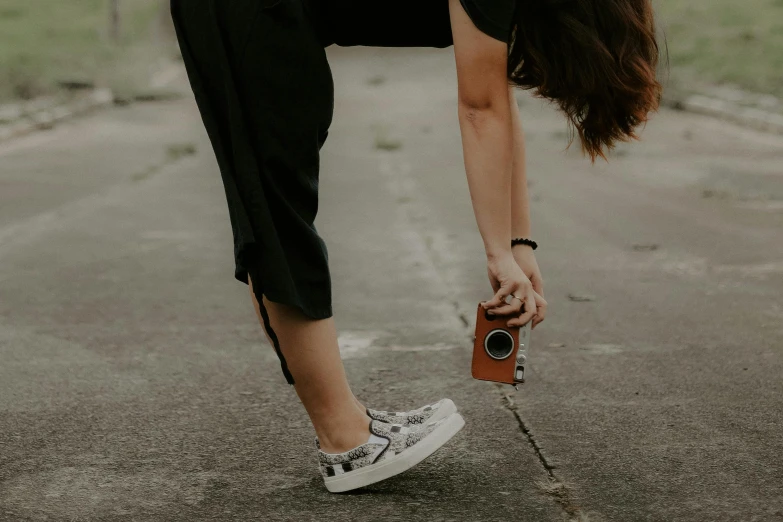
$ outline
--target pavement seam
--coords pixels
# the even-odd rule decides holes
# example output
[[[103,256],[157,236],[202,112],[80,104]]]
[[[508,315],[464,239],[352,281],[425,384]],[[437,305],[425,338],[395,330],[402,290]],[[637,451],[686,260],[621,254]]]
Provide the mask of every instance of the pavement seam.
[[[504,403],[504,407],[510,411],[516,419],[520,429],[547,475],[547,482],[536,483],[541,493],[555,502],[562,508],[569,521],[578,522],[587,522],[601,520],[592,511],[589,517],[576,502],[575,494],[557,475],[554,471],[556,467],[546,456],[540,444],[533,434],[528,422],[524,420],[512,396],[503,384],[496,385]],[[472,344],[474,340],[474,332],[471,328],[468,312],[459,300],[453,300],[452,304],[456,315],[463,326],[468,338]],[[426,243],[428,254],[437,261],[439,256],[432,243]]]
[[[554,471],[555,467],[547,458],[544,454],[541,447],[536,440],[531,429],[524,420],[519,412],[515,402],[508,391],[504,390],[502,385],[497,385],[500,392],[505,400],[505,406],[513,413],[517,420],[521,430],[525,435],[530,445],[534,450],[538,458],[551,480],[557,480]]]
[[[556,466],[547,458],[528,423],[523,418],[512,396],[502,385],[498,384],[497,388],[504,400],[504,405],[515,417],[521,430],[546,473],[548,478],[548,483],[538,483],[541,492],[555,501],[565,512],[571,521],[588,521],[587,516],[577,504],[573,492],[555,473]]]
[[[31,216],[20,221],[12,222],[0,227],[0,260],[7,253],[15,250],[36,240],[43,234],[51,233],[67,226],[68,220],[90,214],[103,207],[111,205],[117,201],[123,201],[126,197],[125,191],[130,187],[137,187],[155,175],[159,175],[165,171],[183,162],[188,158],[197,154],[197,148],[188,149],[183,152],[170,153],[166,157],[129,177],[119,179],[114,183],[84,197],[64,203],[58,206]]]
[[[397,198],[404,196],[406,203],[397,207],[400,216],[411,232],[413,246],[419,249],[429,260],[430,268],[434,268],[434,276],[439,279],[443,288],[454,288],[458,286],[454,279],[455,274],[444,268],[449,264],[449,255],[448,240],[444,235],[436,232],[437,226],[433,223],[427,227],[418,226],[411,215],[413,207],[422,207],[416,195],[421,192],[416,189],[416,180],[410,176],[410,169],[395,161],[388,155],[384,154],[380,163],[380,171],[387,176],[387,187]],[[537,484],[541,493],[555,502],[562,508],[569,521],[580,522],[588,522],[588,517],[575,502],[574,494],[554,473],[555,466],[547,459],[528,425],[521,416],[511,396],[503,388],[501,384],[497,386],[504,400],[506,409],[513,413],[525,438],[532,449],[547,475],[547,482]],[[457,300],[451,300],[454,316],[472,344],[474,336],[469,319],[472,315],[465,306]],[[426,212],[421,211],[419,216],[427,216]]]

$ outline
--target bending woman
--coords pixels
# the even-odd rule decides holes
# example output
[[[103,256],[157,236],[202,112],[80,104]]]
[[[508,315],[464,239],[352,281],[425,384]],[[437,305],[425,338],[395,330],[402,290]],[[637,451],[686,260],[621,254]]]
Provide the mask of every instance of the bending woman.
[[[330,492],[346,491],[379,481],[412,467],[446,443],[464,423],[449,399],[408,412],[393,413],[369,409],[352,394],[342,365],[332,313],[327,250],[314,225],[318,202],[319,151],[327,136],[333,109],[333,84],[324,48],[330,44],[357,45],[454,47],[458,77],[458,108],[465,164],[473,209],[485,248],[489,278],[494,296],[484,304],[488,311],[506,317],[510,327],[542,322],[546,315],[543,281],[529,240],[512,248],[512,238],[529,239],[530,225],[524,165],[524,145],[518,109],[509,85],[523,87],[557,103],[577,131],[584,151],[594,159],[620,140],[629,139],[658,103],[661,88],[655,78],[658,54],[650,0],[540,0],[533,2],[510,0],[404,0],[382,3],[353,0],[172,0],[172,13],[189,78],[223,177],[234,237],[235,277],[248,284],[259,319],[278,355],[287,381],[293,385],[315,428],[321,472]]]

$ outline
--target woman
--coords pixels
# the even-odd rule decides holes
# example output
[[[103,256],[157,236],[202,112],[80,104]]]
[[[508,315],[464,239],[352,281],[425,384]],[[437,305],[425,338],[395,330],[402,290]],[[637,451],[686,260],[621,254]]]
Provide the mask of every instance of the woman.
[[[464,424],[453,403],[447,399],[410,412],[390,413],[369,409],[353,396],[345,376],[332,317],[330,280],[326,248],[313,225],[318,203],[319,150],[326,138],[333,109],[333,85],[324,47],[331,44],[356,45],[454,47],[458,78],[459,114],[466,170],[473,208],[486,251],[488,274],[495,296],[483,305],[489,312],[508,317],[508,326],[542,322],[546,314],[542,277],[533,253],[524,167],[524,144],[518,109],[508,84],[530,89],[558,104],[578,132],[584,150],[595,160],[617,141],[635,137],[634,130],[657,107],[661,89],[655,77],[658,55],[650,0],[404,0],[383,3],[352,0],[172,0],[172,12],[189,78],[221,169],[235,241],[236,278],[249,284],[257,314],[280,359],[286,380],[294,386],[316,430],[320,466],[328,490],[335,492],[353,489],[393,476],[417,464],[448,441]]]

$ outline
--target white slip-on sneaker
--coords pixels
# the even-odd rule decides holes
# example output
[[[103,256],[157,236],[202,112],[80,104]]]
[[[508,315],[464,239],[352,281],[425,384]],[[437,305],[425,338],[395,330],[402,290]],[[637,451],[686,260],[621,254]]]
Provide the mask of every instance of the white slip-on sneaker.
[[[464,420],[458,413],[454,413],[446,418],[421,424],[406,426],[399,424],[389,424],[375,420],[371,421],[369,442],[347,452],[339,454],[329,454],[318,449],[318,455],[320,469],[327,490],[333,493],[343,492],[363,487],[395,476],[413,467],[435,452],[464,427]]]
[[[418,409],[406,412],[400,412],[380,411],[367,408],[367,415],[372,419],[392,424],[412,425],[421,424],[431,421],[436,421],[447,417],[457,412],[456,404],[449,399],[444,399],[435,403],[424,406]]]

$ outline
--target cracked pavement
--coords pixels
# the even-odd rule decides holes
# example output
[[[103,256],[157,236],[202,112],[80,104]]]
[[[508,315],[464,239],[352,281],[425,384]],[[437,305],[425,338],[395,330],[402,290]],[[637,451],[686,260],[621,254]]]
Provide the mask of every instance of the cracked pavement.
[[[563,118],[542,102],[519,95],[528,144],[533,226],[550,306],[549,319],[533,332],[530,381],[518,391],[470,379],[471,334],[476,303],[489,295],[483,251],[470,206],[459,140],[453,58],[450,50],[356,49],[330,49],[337,96],[334,122],[323,155],[318,226],[329,247],[337,324],[346,367],[357,395],[375,408],[407,409],[444,396],[454,399],[468,423],[462,433],[425,463],[398,477],[350,495],[329,495],[322,486],[313,455],[313,433],[255,319],[245,286],[233,280],[232,245],[223,191],[209,145],[191,98],[114,108],[0,146],[0,520],[414,520],[783,521],[783,472],[781,465],[783,394],[783,140],[691,114],[663,111],[648,124],[641,143],[620,146],[609,164],[590,165],[574,147],[564,154],[568,134]]]

